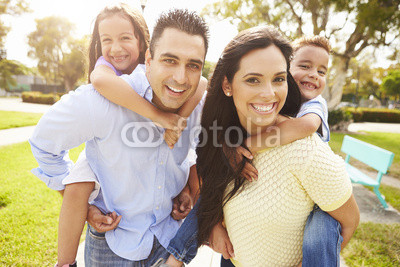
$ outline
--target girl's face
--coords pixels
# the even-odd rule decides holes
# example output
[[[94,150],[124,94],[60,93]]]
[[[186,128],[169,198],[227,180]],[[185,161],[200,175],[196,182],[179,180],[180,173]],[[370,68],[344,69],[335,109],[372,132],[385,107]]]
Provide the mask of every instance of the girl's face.
[[[287,79],[287,65],[284,56],[274,44],[266,48],[257,49],[250,52],[243,56],[240,62],[239,69],[234,76],[232,83],[228,82],[226,77],[223,83],[223,87],[224,93],[228,96],[232,96],[238,115],[241,125],[251,134],[257,134],[260,130],[262,131],[275,124],[278,115],[284,104],[286,99],[288,90]]]
[[[136,37],[134,28],[131,22],[125,17],[121,15],[113,15],[100,21],[99,26],[99,33],[103,57],[117,69],[126,74],[129,74],[137,67],[140,50],[139,45],[139,41]]]

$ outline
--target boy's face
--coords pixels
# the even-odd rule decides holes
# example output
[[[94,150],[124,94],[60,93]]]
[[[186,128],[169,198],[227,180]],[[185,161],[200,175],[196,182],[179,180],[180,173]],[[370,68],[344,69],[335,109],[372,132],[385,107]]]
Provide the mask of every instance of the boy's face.
[[[320,47],[314,46],[304,46],[299,49],[294,53],[294,57],[291,63],[290,71],[300,89],[303,101],[307,101],[316,97],[321,94],[325,87],[326,83],[326,74],[328,67],[329,60],[329,56],[328,52],[324,49]]]

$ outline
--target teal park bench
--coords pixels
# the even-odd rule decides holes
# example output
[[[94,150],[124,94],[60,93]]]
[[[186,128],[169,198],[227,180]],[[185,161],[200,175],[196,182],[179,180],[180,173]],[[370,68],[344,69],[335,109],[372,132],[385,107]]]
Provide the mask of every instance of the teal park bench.
[[[384,198],[379,191],[379,188],[383,174],[385,174],[391,165],[394,157],[394,153],[370,144],[351,137],[346,135],[344,138],[341,149],[341,151],[347,154],[345,159],[347,171],[350,177],[352,182],[368,186],[372,186],[374,192],[385,209],[388,207],[388,206]],[[353,157],[358,160],[368,165],[378,171],[376,179],[370,177],[359,170],[353,166],[349,164],[350,157]]]

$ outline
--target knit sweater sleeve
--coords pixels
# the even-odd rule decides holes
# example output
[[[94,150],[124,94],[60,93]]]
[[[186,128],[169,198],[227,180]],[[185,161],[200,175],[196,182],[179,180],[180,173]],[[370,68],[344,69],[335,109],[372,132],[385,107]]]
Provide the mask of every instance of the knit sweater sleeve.
[[[315,134],[305,140],[307,147],[307,156],[298,177],[299,180],[304,189],[313,201],[324,211],[332,211],[342,206],[350,197],[352,193],[352,187],[351,182],[345,168],[344,160],[333,152],[327,143],[322,142],[320,138]]]

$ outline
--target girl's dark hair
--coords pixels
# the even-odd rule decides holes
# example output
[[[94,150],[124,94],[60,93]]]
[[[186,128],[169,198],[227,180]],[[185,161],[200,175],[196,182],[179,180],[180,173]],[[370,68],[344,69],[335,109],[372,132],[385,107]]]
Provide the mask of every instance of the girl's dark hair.
[[[134,28],[135,33],[135,37],[139,40],[139,56],[138,60],[139,64],[144,64],[145,57],[145,53],[149,45],[149,41],[150,37],[147,25],[140,11],[136,9],[132,8],[128,5],[123,3],[118,3],[120,4],[106,6],[97,16],[94,25],[93,32],[91,38],[89,49],[89,64],[88,81],[90,84],[90,75],[93,70],[98,59],[102,54],[101,48],[101,44],[99,32],[99,23],[104,19],[110,17],[114,15],[119,15],[124,17],[128,19],[132,24]]]
[[[242,186],[245,180],[240,174],[246,162],[245,158],[235,170],[230,166],[227,155],[235,155],[235,147],[229,146],[226,141],[230,144],[240,144],[244,146],[243,140],[247,135],[245,129],[241,126],[232,97],[227,97],[222,90],[222,84],[225,76],[231,84],[235,73],[239,70],[240,62],[244,55],[255,49],[264,48],[274,45],[282,52],[287,64],[288,96],[280,114],[291,116],[295,116],[299,110],[301,98],[299,88],[289,72],[291,56],[293,51],[289,42],[275,28],[267,26],[261,26],[248,29],[239,33],[225,48],[216,66],[210,82],[201,120],[202,131],[199,137],[200,141],[197,150],[197,169],[201,182],[201,199],[198,214],[198,246],[207,243],[211,231],[215,225],[223,219],[223,207],[238,191]],[[225,195],[226,186],[233,181],[233,189]],[[219,128],[215,136],[215,122]],[[239,130],[228,130],[231,126]]]

